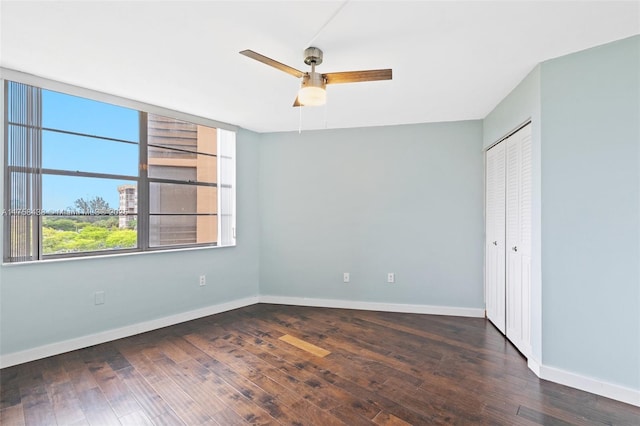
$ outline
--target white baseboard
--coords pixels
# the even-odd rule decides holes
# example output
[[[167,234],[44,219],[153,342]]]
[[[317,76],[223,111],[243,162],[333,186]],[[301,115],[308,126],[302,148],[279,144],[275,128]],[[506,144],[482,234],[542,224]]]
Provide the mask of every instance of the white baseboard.
[[[324,299],[300,297],[292,297],[272,295],[260,295],[259,298],[260,303],[264,303],[305,306],[349,309],[406,313],[458,316],[465,317],[484,317],[484,308],[470,308],[424,305],[384,303],[376,302],[355,301],[332,299]]]
[[[640,407],[640,391],[609,383],[593,378],[584,376],[553,367],[543,365],[537,360],[530,357],[527,361],[529,369],[535,373],[539,378],[570,387],[629,404]]]
[[[593,378],[580,375],[553,367],[543,365],[539,365],[539,372],[538,376],[542,379],[547,380],[615,400],[640,407],[640,390],[629,388],[614,384],[609,383]]]
[[[537,359],[532,358],[534,357],[529,356],[527,360],[527,363],[528,367],[536,376],[541,377],[541,366]]]
[[[173,325],[211,315],[251,305],[258,303],[258,297],[254,296],[227,302],[169,316],[126,326],[97,333],[50,344],[18,352],[8,354],[0,356],[0,368],[8,367],[91,346]]]

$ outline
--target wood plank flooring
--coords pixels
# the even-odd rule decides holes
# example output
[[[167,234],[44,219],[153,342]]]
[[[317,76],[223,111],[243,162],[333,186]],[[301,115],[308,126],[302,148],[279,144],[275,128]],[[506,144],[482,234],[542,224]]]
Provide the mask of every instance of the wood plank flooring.
[[[0,424],[5,425],[280,425],[430,425],[434,424],[541,425],[640,425],[640,408],[538,379],[527,367],[524,358],[484,319],[258,304],[143,334],[0,370]]]

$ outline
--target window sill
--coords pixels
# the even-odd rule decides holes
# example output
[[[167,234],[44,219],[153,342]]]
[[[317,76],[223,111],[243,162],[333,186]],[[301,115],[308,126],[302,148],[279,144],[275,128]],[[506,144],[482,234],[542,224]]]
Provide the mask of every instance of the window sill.
[[[155,249],[143,251],[134,251],[123,253],[108,253],[84,256],[62,257],[31,261],[17,262],[3,262],[1,267],[14,267],[24,265],[45,264],[61,262],[67,262],[89,260],[109,258],[128,256],[134,256],[158,254],[175,253],[190,251],[199,251],[217,249],[231,248],[236,247],[237,243],[232,245],[220,246],[186,247],[184,247],[169,249]]]

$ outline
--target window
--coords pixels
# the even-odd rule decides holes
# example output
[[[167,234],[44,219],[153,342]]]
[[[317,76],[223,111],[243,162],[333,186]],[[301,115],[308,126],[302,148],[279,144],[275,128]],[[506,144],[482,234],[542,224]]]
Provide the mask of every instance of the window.
[[[60,257],[199,246],[226,246],[235,244],[235,132],[212,126],[203,119],[188,120],[172,118],[170,112],[159,114],[112,104],[6,80],[4,85],[6,120],[5,126],[4,231],[4,261],[15,262]]]

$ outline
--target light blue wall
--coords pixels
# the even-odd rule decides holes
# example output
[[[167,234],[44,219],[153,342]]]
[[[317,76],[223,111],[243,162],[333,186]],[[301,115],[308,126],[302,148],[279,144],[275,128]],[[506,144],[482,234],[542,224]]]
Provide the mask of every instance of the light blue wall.
[[[543,354],[544,364],[640,390],[640,36],[631,38],[545,62],[541,67],[542,96],[542,178]]]
[[[525,122],[531,120],[532,132],[532,260],[531,283],[531,338],[532,356],[539,364],[542,360],[542,298],[541,231],[541,139],[540,84],[540,67],[536,66],[518,86],[506,97],[494,109],[483,121],[483,145],[485,149],[491,146]]]
[[[461,122],[271,134],[263,135],[260,153],[260,201],[262,221],[260,294],[376,302],[483,308],[483,186],[482,123],[478,121]],[[386,272],[396,272],[396,284],[386,283]],[[351,283],[342,282],[342,272],[351,272]]]
[[[259,264],[258,163],[258,134],[241,130],[237,136],[237,168],[238,242],[236,247],[153,253],[123,256],[78,259],[27,264],[4,265],[0,269],[0,353],[7,354],[65,340],[84,336],[246,297],[258,296]],[[94,305],[94,291],[105,290],[106,300],[105,305]],[[207,274],[207,285],[201,288],[197,282],[200,274]]]

